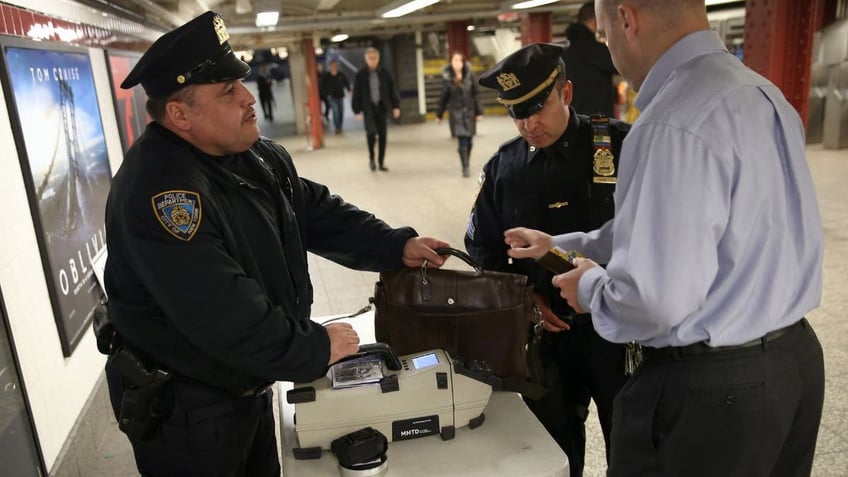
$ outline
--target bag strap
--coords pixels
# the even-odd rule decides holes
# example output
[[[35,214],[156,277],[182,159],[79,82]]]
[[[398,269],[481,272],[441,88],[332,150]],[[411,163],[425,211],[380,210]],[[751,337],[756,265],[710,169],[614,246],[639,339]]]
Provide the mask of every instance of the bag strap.
[[[465,252],[458,249],[447,247],[434,249],[438,255],[450,255],[456,257],[460,259],[473,268],[478,273],[482,271],[481,266],[476,263],[472,257]]]

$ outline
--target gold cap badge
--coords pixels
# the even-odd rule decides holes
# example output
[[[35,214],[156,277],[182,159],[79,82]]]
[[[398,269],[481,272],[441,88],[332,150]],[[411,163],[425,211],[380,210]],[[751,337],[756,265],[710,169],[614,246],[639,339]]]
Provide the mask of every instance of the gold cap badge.
[[[504,92],[508,91],[517,87],[521,84],[517,76],[513,73],[502,73],[497,76],[497,80]]]
[[[225,42],[229,39],[229,35],[226,29],[224,21],[220,16],[215,16],[213,19],[213,26],[219,41],[219,44],[223,44]]]

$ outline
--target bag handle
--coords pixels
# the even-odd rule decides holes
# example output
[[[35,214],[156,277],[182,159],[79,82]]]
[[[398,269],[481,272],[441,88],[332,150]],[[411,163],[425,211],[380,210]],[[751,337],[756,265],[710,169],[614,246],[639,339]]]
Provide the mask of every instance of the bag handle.
[[[476,263],[472,257],[465,252],[461,250],[453,248],[447,247],[434,249],[438,255],[450,255],[456,257],[460,259],[473,268],[474,268],[475,272],[480,273],[482,272],[482,267]]]

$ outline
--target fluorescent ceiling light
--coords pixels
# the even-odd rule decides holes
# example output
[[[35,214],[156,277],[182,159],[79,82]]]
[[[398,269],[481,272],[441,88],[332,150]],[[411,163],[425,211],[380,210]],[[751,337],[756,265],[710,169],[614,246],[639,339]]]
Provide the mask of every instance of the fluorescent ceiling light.
[[[263,12],[258,12],[256,15],[256,23],[255,21],[257,27],[267,27],[274,26],[277,24],[279,16],[279,11],[265,11]]]
[[[379,9],[376,13],[383,18],[397,18],[434,4],[439,2],[441,0],[397,0]]]
[[[721,4],[732,3],[739,1],[740,0],[706,0],[705,3],[706,6],[719,5]]]
[[[554,3],[560,0],[527,0],[529,1],[524,1],[513,4],[511,8],[514,9],[526,9]]]
[[[349,35],[344,33],[340,33],[333,35],[330,39],[331,42],[341,42],[349,38]]]

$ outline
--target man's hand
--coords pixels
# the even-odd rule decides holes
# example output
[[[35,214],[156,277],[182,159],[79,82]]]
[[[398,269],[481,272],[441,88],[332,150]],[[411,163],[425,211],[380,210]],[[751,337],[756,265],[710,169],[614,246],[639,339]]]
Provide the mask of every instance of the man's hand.
[[[327,332],[330,340],[330,358],[328,364],[332,364],[344,357],[358,352],[360,340],[358,334],[349,323],[332,323],[325,326]]]
[[[534,292],[534,298],[541,313],[542,326],[546,330],[553,333],[557,333],[562,331],[566,331],[570,329],[570,325],[561,320],[551,309],[547,300],[543,298],[540,294]]]
[[[359,121],[362,121],[363,117],[363,114],[361,113],[356,113],[355,115],[355,119]]]
[[[543,232],[537,230],[520,227],[509,229],[504,232],[505,242],[509,247],[507,254],[513,258],[529,258],[538,259],[552,248],[552,240],[551,236]]]
[[[561,289],[560,294],[577,313],[589,313],[580,304],[578,298],[578,283],[583,274],[590,269],[598,266],[598,264],[591,260],[586,258],[576,258],[572,261],[576,268],[566,273],[554,276],[552,280],[553,285]]]
[[[394,119],[398,119],[400,117],[401,111],[399,108],[395,108],[392,110],[392,114]]]
[[[442,266],[445,262],[445,258],[435,253],[435,249],[449,247],[449,243],[430,237],[413,237],[408,240],[405,245],[403,251],[403,263],[408,267],[420,267],[426,259],[428,268],[437,268]]]

